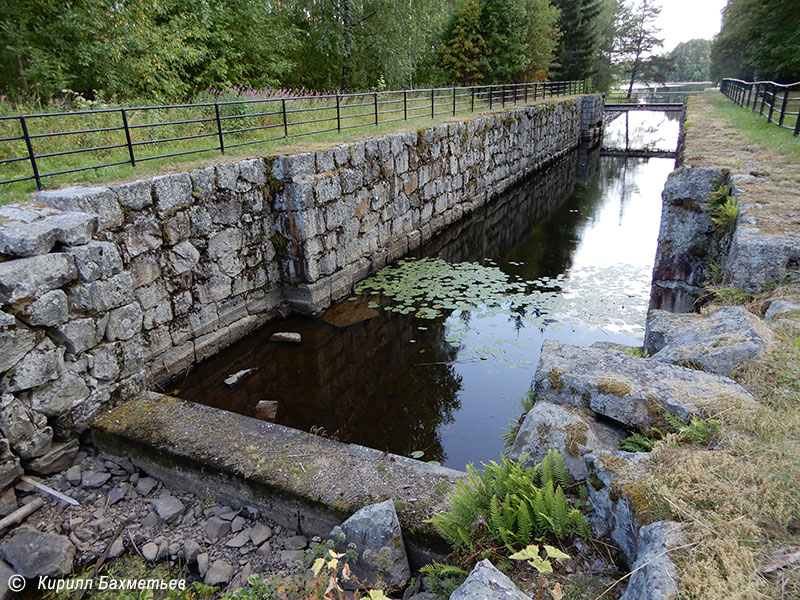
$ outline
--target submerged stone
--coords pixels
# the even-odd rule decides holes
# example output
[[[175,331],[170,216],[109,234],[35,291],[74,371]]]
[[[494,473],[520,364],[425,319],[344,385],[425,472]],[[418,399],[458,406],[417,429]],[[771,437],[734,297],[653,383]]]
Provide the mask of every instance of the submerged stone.
[[[301,343],[301,336],[299,333],[291,332],[276,332],[270,336],[270,341],[297,343]]]

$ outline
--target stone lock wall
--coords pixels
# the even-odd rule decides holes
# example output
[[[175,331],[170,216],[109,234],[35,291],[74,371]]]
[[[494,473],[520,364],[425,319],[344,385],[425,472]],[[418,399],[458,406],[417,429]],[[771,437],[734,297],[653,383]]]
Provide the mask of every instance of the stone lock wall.
[[[412,249],[537,168],[549,163],[578,145],[582,132],[599,126],[603,100],[585,96],[353,143],[318,152],[243,160],[111,186],[69,188],[39,193],[35,201],[0,209],[0,515],[17,507],[12,485],[22,468],[43,475],[66,467],[77,450],[77,436],[109,401],[133,397],[149,386],[162,384],[273,318],[287,304],[299,312],[316,313],[351,291],[353,283]]]

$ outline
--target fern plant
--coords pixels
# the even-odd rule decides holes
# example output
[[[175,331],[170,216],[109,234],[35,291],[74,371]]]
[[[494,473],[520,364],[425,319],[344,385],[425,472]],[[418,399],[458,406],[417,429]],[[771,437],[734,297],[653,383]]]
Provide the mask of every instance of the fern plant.
[[[512,461],[503,457],[501,465],[493,461],[483,465],[483,471],[479,471],[471,465],[467,465],[467,478],[459,482],[448,499],[449,509],[433,516],[429,521],[458,554],[466,556],[493,549],[499,545],[512,552],[548,537],[559,539],[575,534],[588,538],[592,532],[583,514],[568,501],[564,490],[568,484],[568,472],[559,453],[552,449],[542,462],[531,469],[523,467],[521,462]]]
[[[651,452],[658,438],[645,436],[639,433],[632,433],[631,435],[623,439],[621,443],[621,448],[626,451],[633,452]]]
[[[739,206],[735,196],[732,195],[730,187],[726,185],[720,185],[713,189],[706,199],[706,208],[713,224],[719,230],[725,230],[732,226],[736,221],[739,211]]]
[[[426,587],[434,594],[441,597],[448,598],[456,588],[460,586],[468,575],[467,571],[457,566],[432,561],[431,563],[420,568],[420,572],[427,576]]]

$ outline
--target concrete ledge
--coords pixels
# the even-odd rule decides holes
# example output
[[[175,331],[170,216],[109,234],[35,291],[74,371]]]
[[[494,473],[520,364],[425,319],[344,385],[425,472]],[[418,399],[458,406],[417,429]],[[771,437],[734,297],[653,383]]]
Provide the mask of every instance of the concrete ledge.
[[[180,489],[204,497],[207,490],[217,500],[235,507],[251,504],[278,523],[308,535],[326,536],[333,527],[364,506],[388,499],[394,500],[412,566],[419,566],[448,552],[448,546],[425,520],[442,509],[449,489],[464,473],[352,444],[345,444],[283,426],[154,393],[146,393],[100,415],[92,427],[95,442],[102,451],[129,457],[137,466],[168,483],[171,488]]]

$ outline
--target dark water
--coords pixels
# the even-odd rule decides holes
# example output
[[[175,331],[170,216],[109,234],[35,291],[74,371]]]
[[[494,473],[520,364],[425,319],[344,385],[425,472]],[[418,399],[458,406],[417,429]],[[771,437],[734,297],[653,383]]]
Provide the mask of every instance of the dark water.
[[[520,416],[520,400],[529,387],[545,338],[585,346],[599,340],[641,344],[660,215],[660,191],[675,162],[668,159],[625,159],[574,154],[512,190],[428,243],[417,256],[439,257],[453,263],[467,261],[496,266],[514,282],[554,278],[553,293],[543,297],[541,310],[515,310],[503,306],[450,309],[436,320],[368,308],[369,298],[343,302],[338,310],[347,321],[370,317],[347,326],[335,326],[322,320],[294,317],[273,323],[198,366],[184,380],[171,383],[182,397],[251,416],[258,400],[277,401],[276,422],[303,430],[321,431],[340,440],[406,455],[422,450],[425,458],[462,470],[466,463],[497,458],[504,445],[498,437],[507,431],[509,420]],[[302,334],[302,345],[284,345],[267,341],[274,331],[296,331]],[[260,371],[231,390],[221,381],[232,372],[254,367]],[[657,113],[645,127],[657,122],[671,126]]]

